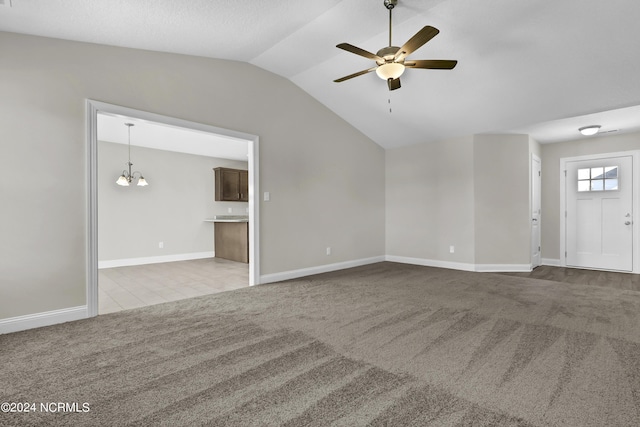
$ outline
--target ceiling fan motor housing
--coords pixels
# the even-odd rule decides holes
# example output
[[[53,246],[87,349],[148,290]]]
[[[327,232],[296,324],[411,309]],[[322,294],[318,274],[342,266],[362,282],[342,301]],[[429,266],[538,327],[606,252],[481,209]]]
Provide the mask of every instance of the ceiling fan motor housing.
[[[389,46],[381,49],[377,52],[377,55],[385,60],[385,62],[376,61],[377,64],[380,65],[384,64],[386,62],[392,62],[397,52],[400,48],[401,47],[393,46]],[[401,63],[405,61],[397,61],[397,62]]]

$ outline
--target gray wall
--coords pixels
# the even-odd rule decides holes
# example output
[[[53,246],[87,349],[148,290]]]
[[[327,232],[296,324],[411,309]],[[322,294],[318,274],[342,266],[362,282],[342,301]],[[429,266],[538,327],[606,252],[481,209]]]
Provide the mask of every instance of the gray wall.
[[[247,215],[247,202],[214,202],[214,177],[213,168],[223,166],[247,170],[249,163],[133,146],[131,150],[133,169],[142,171],[150,185],[145,187],[130,186],[125,188],[114,183],[126,166],[128,145],[98,141],[98,253],[100,261],[185,254],[213,251],[213,225],[202,220],[218,214],[228,214],[228,207],[233,210],[232,214]],[[164,244],[164,249],[158,247],[161,240]]]
[[[530,154],[539,150],[538,144],[526,135],[476,135],[467,137],[388,150],[386,161],[386,246],[388,255],[427,260],[447,266],[451,263],[462,263],[461,268],[474,268],[483,264],[496,265],[530,265]],[[448,251],[450,246],[456,247],[453,254]]]
[[[460,263],[474,263],[474,252],[473,137],[467,137],[387,150],[386,165],[386,242],[388,255]],[[455,246],[455,253],[449,253],[449,245]]]
[[[542,145],[542,257],[551,260],[560,260],[560,158],[636,150],[640,149],[640,133],[630,133],[607,136],[597,136],[571,141]]]
[[[261,274],[266,274],[384,255],[384,150],[286,79],[246,63],[112,47],[0,32],[2,59],[0,70],[0,127],[2,134],[0,161],[4,176],[20,178],[2,181],[0,219],[0,319],[85,305],[87,216],[85,99],[91,99],[252,134],[260,136],[260,191],[271,191],[271,202],[260,202]],[[325,256],[325,246],[333,247],[332,256]]]
[[[475,264],[529,264],[531,260],[530,255],[530,224],[529,215],[530,198],[529,183],[530,179],[529,166],[529,137],[525,135],[475,135],[474,140],[474,184],[475,206]]]

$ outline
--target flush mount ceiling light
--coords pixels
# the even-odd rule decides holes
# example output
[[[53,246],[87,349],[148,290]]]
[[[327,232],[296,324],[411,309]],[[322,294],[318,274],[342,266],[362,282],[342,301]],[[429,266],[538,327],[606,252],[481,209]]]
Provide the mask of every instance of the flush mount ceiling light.
[[[131,168],[132,164],[130,160],[131,146],[131,142],[130,133],[131,127],[135,125],[131,123],[124,123],[128,128],[128,149],[129,159],[127,163],[128,170],[123,170],[122,175],[117,179],[116,183],[121,186],[129,186],[133,179],[136,179],[136,176],[138,176],[137,186],[147,186],[148,184],[145,179],[139,171],[134,171],[132,174]]]
[[[593,125],[584,127],[578,129],[581,134],[586,136],[590,136],[595,134],[598,133],[598,132],[601,127],[600,125]]]

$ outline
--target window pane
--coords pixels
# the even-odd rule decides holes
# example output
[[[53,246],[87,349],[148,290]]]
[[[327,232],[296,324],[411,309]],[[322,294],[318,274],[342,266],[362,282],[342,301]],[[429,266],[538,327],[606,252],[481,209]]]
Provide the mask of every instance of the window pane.
[[[578,172],[578,179],[580,180],[589,179],[590,177],[590,169],[586,168],[588,169],[579,169]]]
[[[603,190],[603,186],[604,180],[600,179],[601,180],[592,180],[591,183],[591,191],[601,191]]]
[[[598,167],[596,168],[591,168],[591,179],[603,179],[604,177],[604,168],[602,167]]]
[[[605,170],[605,178],[617,178],[618,176],[618,167],[616,166],[612,167],[606,167]]]
[[[605,190],[618,190],[618,180],[617,178],[615,179],[605,179]]]
[[[590,191],[590,181],[588,180],[584,180],[582,181],[578,181],[578,190],[579,192]]]

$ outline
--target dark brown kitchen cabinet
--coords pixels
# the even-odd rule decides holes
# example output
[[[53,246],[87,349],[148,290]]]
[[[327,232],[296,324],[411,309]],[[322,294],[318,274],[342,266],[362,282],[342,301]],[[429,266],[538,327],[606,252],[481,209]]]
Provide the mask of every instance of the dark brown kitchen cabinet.
[[[248,170],[243,170],[219,167],[213,169],[215,174],[215,201],[233,201],[248,202]]]

